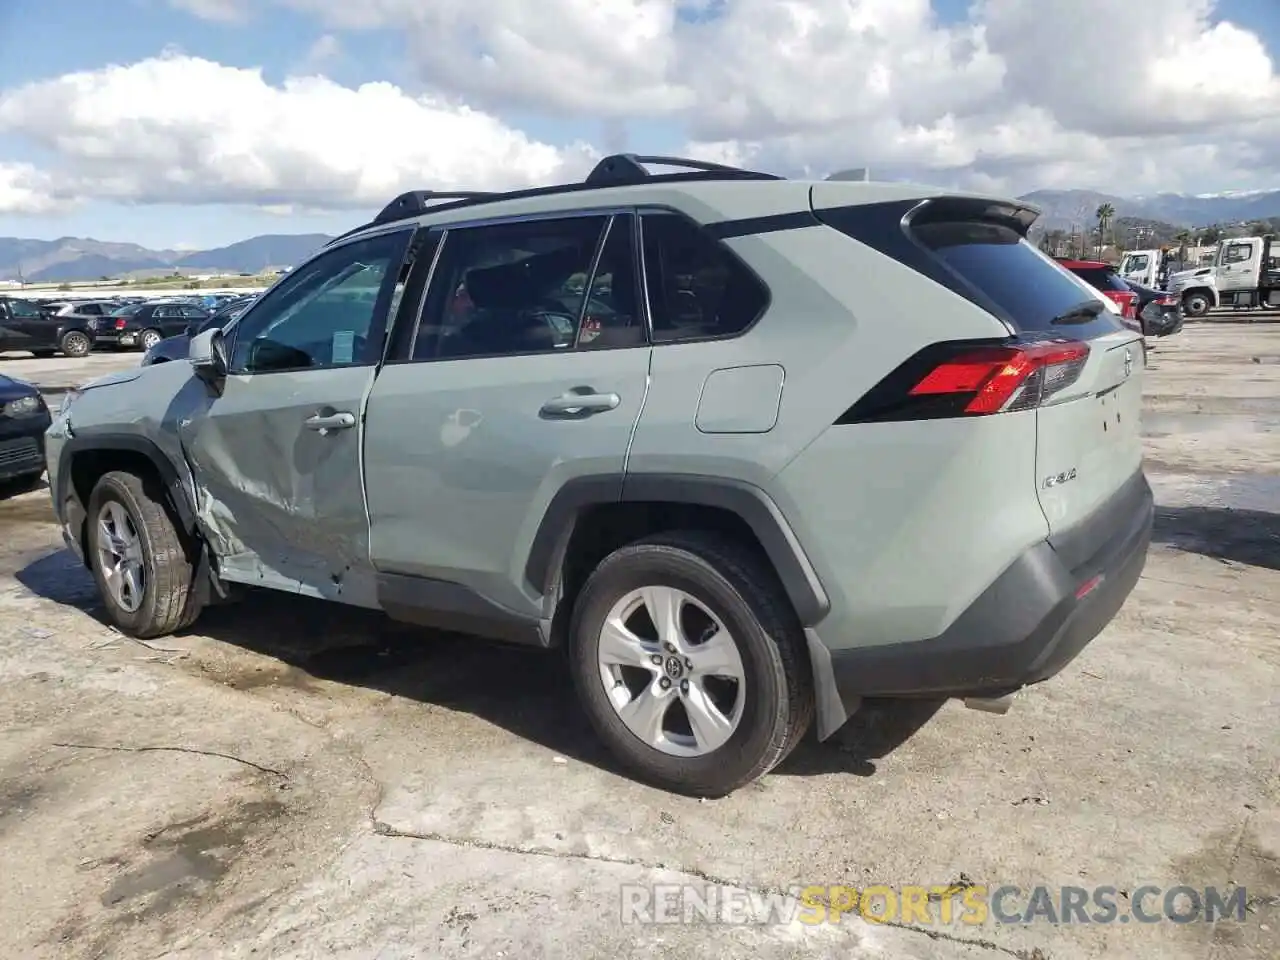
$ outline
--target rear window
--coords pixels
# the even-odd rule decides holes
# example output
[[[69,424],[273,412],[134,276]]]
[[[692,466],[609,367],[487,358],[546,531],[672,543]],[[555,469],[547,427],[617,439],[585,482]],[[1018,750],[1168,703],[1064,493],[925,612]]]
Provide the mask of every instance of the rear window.
[[[111,316],[120,317],[126,317],[134,315],[141,307],[141,305],[131,304],[116,309],[112,311]]]
[[[1069,270],[1083,279],[1096,289],[1103,291],[1113,291],[1128,292],[1129,288],[1116,272],[1110,269],[1098,267],[1073,267]]]
[[[1090,301],[1089,295],[1069,273],[1038,250],[1013,229],[1001,225],[972,222],[937,222],[917,226],[913,231],[916,238],[970,286],[997,307],[1019,332],[1035,335],[1045,334],[1082,339],[1107,335],[1122,328],[1106,309],[1091,321],[1054,325],[1053,319]]]

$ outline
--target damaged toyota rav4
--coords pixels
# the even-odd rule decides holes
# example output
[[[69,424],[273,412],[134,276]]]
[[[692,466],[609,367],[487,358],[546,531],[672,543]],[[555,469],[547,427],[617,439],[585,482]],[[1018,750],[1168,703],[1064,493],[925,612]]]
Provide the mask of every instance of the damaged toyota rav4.
[[[404,621],[565,652],[589,722],[625,767],[639,778],[689,795],[720,796],[769,772],[813,726],[826,739],[868,698],[999,698],[1058,673],[1112,620],[1142,573],[1154,506],[1140,460],[1141,342],[1085,286],[1025,240],[1038,211],[1019,202],[899,184],[795,180],[689,160],[619,155],[604,159],[584,182],[501,194],[408,193],[286,275],[231,326],[194,336],[188,358],[100,378],[67,401],[47,433],[52,500],[67,541],[92,571],[113,624],[139,638],[182,630],[239,583],[378,610]]]

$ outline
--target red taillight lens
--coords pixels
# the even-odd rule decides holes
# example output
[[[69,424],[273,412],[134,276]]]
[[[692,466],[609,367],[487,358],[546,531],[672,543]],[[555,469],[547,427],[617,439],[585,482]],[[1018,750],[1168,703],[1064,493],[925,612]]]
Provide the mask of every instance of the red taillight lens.
[[[1169,294],[1165,294],[1158,298],[1155,302],[1161,306],[1169,307],[1177,305],[1177,298]]]
[[[842,416],[838,423],[976,416],[1033,409],[1078,380],[1091,350],[1085,342],[1058,340],[1015,344],[982,346],[959,344],[941,344],[923,351],[906,362]]]
[[[126,326],[126,320],[123,318],[117,318],[115,322],[115,330],[123,330]]]

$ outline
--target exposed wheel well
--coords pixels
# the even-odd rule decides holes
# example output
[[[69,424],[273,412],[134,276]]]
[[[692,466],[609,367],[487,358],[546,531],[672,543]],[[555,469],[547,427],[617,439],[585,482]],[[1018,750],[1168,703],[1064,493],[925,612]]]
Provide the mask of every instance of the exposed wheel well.
[[[679,530],[698,530],[716,533],[738,544],[758,557],[767,570],[775,571],[766,551],[748,523],[732,510],[698,504],[639,501],[629,501],[592,505],[578,514],[558,568],[558,597],[552,628],[554,645],[560,645],[565,638],[570,614],[579,592],[592,572],[606,556],[621,547],[652,535]]]
[[[178,505],[161,469],[149,455],[135,449],[102,448],[75,451],[70,456],[68,467],[68,481],[78,500],[85,509],[85,515],[77,535],[81,545],[87,545],[88,509],[91,495],[99,479],[109,471],[122,471],[131,473],[154,485],[163,495],[161,499],[175,526],[189,548],[194,545],[191,529]]]

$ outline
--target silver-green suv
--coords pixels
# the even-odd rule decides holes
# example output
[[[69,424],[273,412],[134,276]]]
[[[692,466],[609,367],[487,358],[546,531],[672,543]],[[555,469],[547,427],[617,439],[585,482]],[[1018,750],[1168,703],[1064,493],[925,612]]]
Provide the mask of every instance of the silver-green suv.
[[[1141,574],[1150,537],[1153,499],[1140,465],[1141,344],[1086,287],[1024,239],[1037,212],[1021,203],[900,184],[795,180],[689,161],[621,155],[604,159],[585,182],[504,194],[407,194],[288,274],[230,327],[193,338],[189,360],[141,368],[89,383],[50,427],[47,451],[53,498],[68,543],[87,560],[115,625],[140,637],[182,630],[233,584],[250,584],[385,611],[390,617],[516,643],[565,648],[586,712],[599,735],[633,773],[675,791],[719,796],[767,772],[795,747],[815,718],[819,738],[833,734],[865,698],[998,698],[1057,673],[1112,619]]]

